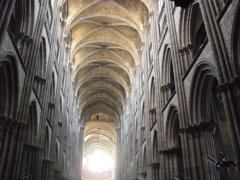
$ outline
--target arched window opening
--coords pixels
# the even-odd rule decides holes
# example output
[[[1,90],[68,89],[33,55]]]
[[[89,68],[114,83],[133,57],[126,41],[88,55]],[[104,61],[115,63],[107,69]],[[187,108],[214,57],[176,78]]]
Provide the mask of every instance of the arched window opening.
[[[44,62],[43,64],[44,56],[44,48],[43,41],[41,41],[40,44],[39,53],[37,65],[36,70],[36,75],[40,76],[41,77],[43,72],[44,72],[43,66]]]
[[[134,138],[133,133],[132,123],[130,126],[130,145],[129,143],[130,148],[130,152],[132,155],[133,147],[132,145],[134,141],[133,136]],[[133,172],[132,170],[131,172]]]
[[[5,117],[12,118],[14,119],[16,115],[17,110],[18,92],[18,82],[17,69],[14,58],[10,56],[7,56],[0,60],[0,117]]]
[[[179,151],[175,152],[177,153],[177,165],[178,179],[183,180],[184,180],[184,168],[182,152],[182,146],[180,132],[180,128],[178,116],[177,114],[173,130],[173,139],[174,143],[173,147],[174,147]]]
[[[162,34],[162,30],[160,17],[159,16],[158,23],[158,35],[160,41],[160,39]]]
[[[155,162],[159,162],[158,149],[158,139],[156,130],[154,134],[153,145],[153,160],[154,164]]]
[[[136,175],[136,179],[138,179],[139,167],[138,158],[136,161],[136,174],[135,177]]]
[[[43,37],[41,43],[40,41],[40,46],[39,50],[38,59],[36,63],[35,70],[34,88],[35,91],[40,101],[41,102],[42,102],[44,94],[43,93],[45,88],[46,80],[45,78],[47,62],[46,61],[46,45],[45,40]]]
[[[159,180],[159,162],[158,143],[157,133],[155,130],[153,141],[153,153],[152,168],[153,176],[153,180]]]
[[[54,103],[55,97],[55,80],[53,72],[52,75],[52,80],[50,90],[50,102],[53,103]]]
[[[145,138],[145,114],[144,110],[145,112],[145,107],[143,103],[142,114],[141,127],[141,141],[143,142]]]
[[[139,133],[138,127],[139,129],[138,122],[138,118],[135,118],[135,138],[136,136],[135,142],[135,146],[137,149],[138,145],[137,147],[139,139],[137,138],[139,138],[138,131]]]
[[[156,112],[155,97],[156,99],[155,94],[155,85],[154,78],[153,76],[151,84],[150,97],[150,106],[149,115],[151,126],[152,127],[156,122]]]
[[[34,5],[35,1],[21,0],[16,0],[16,2],[13,11],[10,21],[9,26],[9,28],[15,40],[18,47],[19,51],[22,56],[23,60],[24,58],[27,50],[27,46],[31,45],[32,43],[32,37],[34,26]]]
[[[155,97],[156,99],[155,94],[155,85],[154,78],[153,76],[151,84],[150,99],[150,103],[151,109],[155,108],[156,107],[155,102]]]
[[[193,57],[191,58],[195,58],[194,57],[201,48],[206,40],[207,39],[207,35],[203,19],[200,7],[199,8],[199,3],[193,3],[191,9],[191,14],[190,16],[191,20],[191,24],[189,28],[191,29],[189,29],[191,32],[191,44],[189,47],[189,48],[192,52]]]
[[[207,35],[205,27],[203,23],[202,23],[198,30],[196,34],[196,41],[195,39],[196,43],[196,47],[202,48],[201,47],[204,43],[204,42],[206,39]]]
[[[29,176],[33,179],[35,179],[35,173],[37,157],[37,150],[38,148],[36,147],[37,139],[37,115],[36,102],[34,101],[30,104],[29,109],[29,115],[28,119],[26,132],[25,137],[25,143],[23,147],[22,155],[21,160],[20,173],[21,175],[26,174],[26,176]]]
[[[170,68],[170,81],[169,86],[171,93],[171,94],[175,92],[175,82],[174,73],[172,61],[171,59]]]
[[[16,10],[16,6],[14,6],[10,20],[9,24],[9,28],[12,34],[15,34],[13,33],[17,30],[15,30],[16,26],[16,20],[17,16],[16,18],[17,15]]]
[[[59,149],[58,140],[57,140],[55,149],[56,153],[55,155],[56,155],[55,159],[56,158],[55,162],[56,160],[55,165],[56,163],[56,170],[59,166],[58,167],[59,159]]]
[[[167,143],[167,148],[163,151],[166,162],[164,163],[170,163],[174,162],[174,166],[170,166],[172,167],[166,169],[167,175],[169,179],[175,179],[184,180],[184,166],[182,152],[182,146],[180,132],[180,128],[178,112],[177,108],[175,106],[171,106],[169,110],[167,121],[168,122],[166,128],[168,132],[167,135],[168,142]],[[175,172],[173,173],[171,175],[171,172]]]
[[[45,38],[42,37],[40,44],[39,53],[38,60],[37,65],[38,63],[36,70],[36,75],[40,77],[44,78],[44,77],[46,73],[47,62],[46,61],[47,57],[46,52],[46,42]]]
[[[167,104],[167,103],[171,97],[172,97],[175,92],[175,82],[173,62],[171,52],[171,50],[168,44],[167,46],[166,44],[163,55],[162,70],[162,78],[161,95],[161,100],[163,105]]]
[[[63,119],[63,107],[61,106],[63,106],[62,102],[62,98],[60,96],[60,100],[59,107],[60,105],[59,109],[60,111],[59,116],[60,114],[59,118],[59,122],[61,122],[62,123],[63,121],[62,117]]]
[[[56,165],[58,162],[58,146],[56,142],[56,151],[55,149],[56,153]]]
[[[46,159],[50,158],[49,157],[49,130],[47,126],[46,127],[45,131],[44,146],[44,151],[45,149],[44,154]]]
[[[142,174],[143,180],[147,180],[147,162],[146,151],[146,147],[144,147],[143,159],[142,168]]]
[[[29,108],[29,114],[27,130],[25,138],[25,143],[30,145],[34,145],[36,143],[37,139],[37,115],[36,102],[32,102]]]

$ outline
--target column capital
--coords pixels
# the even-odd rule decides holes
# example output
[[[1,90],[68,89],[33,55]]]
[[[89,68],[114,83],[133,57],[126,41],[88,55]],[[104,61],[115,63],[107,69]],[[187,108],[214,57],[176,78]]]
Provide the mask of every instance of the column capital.
[[[11,130],[15,132],[16,130],[17,132],[19,128],[23,128],[23,129],[27,127],[27,125],[18,121],[19,120],[13,120],[15,119],[8,118],[4,116],[1,116],[0,119],[0,129],[7,129]]]

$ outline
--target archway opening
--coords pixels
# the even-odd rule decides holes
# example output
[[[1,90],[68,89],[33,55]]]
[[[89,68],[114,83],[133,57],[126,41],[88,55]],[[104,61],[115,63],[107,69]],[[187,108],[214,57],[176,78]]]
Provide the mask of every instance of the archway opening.
[[[96,113],[87,120],[85,124],[84,138],[83,161],[83,180],[90,180],[94,179],[103,180],[107,179],[112,180],[115,178],[115,170],[116,148],[116,125],[111,117],[103,113]]]
[[[104,149],[100,148],[95,148],[92,153],[90,153],[84,157],[83,166],[87,169],[92,172],[98,172],[111,171],[113,166],[114,161],[110,154],[107,153]]]

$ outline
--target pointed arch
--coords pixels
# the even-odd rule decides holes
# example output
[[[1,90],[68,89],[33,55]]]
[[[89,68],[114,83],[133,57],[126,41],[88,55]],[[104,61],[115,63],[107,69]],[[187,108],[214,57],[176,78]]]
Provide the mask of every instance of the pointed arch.
[[[156,99],[155,94],[155,84],[154,77],[152,77],[150,89],[150,105],[151,109],[154,109],[156,106],[155,102],[156,104],[155,99]]]
[[[192,121],[188,123],[192,124],[196,124],[202,121],[204,121],[206,120],[204,116],[205,112],[205,107],[206,101],[204,100],[206,96],[206,89],[209,82],[211,78],[216,78],[216,74],[215,69],[213,65],[206,61],[203,61],[197,65],[194,71],[194,75],[190,86],[191,87],[190,102],[190,116]]]
[[[32,145],[36,145],[37,141],[38,127],[38,116],[36,102],[34,101],[32,101],[29,107],[29,116],[28,120],[26,136],[25,141],[26,144]]]
[[[175,105],[171,105],[169,109],[167,117],[167,121],[165,130],[166,136],[167,141],[166,144],[167,149],[165,155],[166,156],[171,160],[169,161],[173,161],[176,165],[170,169],[169,168],[169,172],[176,172],[172,175],[179,179],[183,179],[184,175],[184,167],[182,151],[182,145],[180,129],[180,125],[178,111],[177,107]]]
[[[135,174],[136,178],[137,179],[138,179],[139,169],[138,156],[136,158],[136,176]]]
[[[44,154],[46,159],[50,158],[49,157],[50,145],[50,135],[49,128],[50,127],[46,126],[45,131],[44,146],[44,151],[45,149],[44,153],[45,152]]]
[[[46,52],[47,54],[46,47],[46,41],[44,37],[41,38],[41,39],[39,51],[38,60],[36,68],[36,75],[42,78],[45,78],[46,73],[47,61],[47,56]]]
[[[54,72],[52,72],[52,79],[50,89],[50,99],[49,99],[51,103],[54,103],[55,99],[55,92],[56,90],[55,85],[56,87]]]
[[[171,48],[170,47],[167,43],[164,48],[163,54],[163,58],[161,72],[162,81],[161,86],[161,95],[163,103],[164,104],[166,104],[169,100],[171,96],[175,93],[175,81],[173,65],[172,60]]]
[[[231,45],[233,57],[232,67],[235,76],[240,77],[240,25],[239,27],[240,21],[240,3],[238,3],[237,10],[235,16],[233,25],[232,30],[233,28],[232,35],[231,39],[232,39]]]
[[[32,101],[29,106],[29,113],[26,131],[25,136],[25,142],[24,144],[22,153],[20,170],[20,174],[24,174],[31,175],[31,178],[35,179],[36,162],[37,156],[37,152],[36,154],[38,147],[37,148],[38,129],[38,115],[36,101]]]
[[[36,1],[20,0],[16,0],[16,1],[12,15],[10,20],[9,27],[16,40],[22,39],[23,38],[32,37],[33,33],[34,26],[35,8],[34,10],[35,2]]]
[[[205,130],[206,134],[206,143],[201,145],[206,146],[206,159],[211,156],[211,159],[203,166],[207,165],[210,170],[207,174],[208,178],[215,179],[230,179],[234,179],[235,173],[229,173],[226,171],[217,171],[215,166],[215,162],[220,162],[222,157],[218,154],[222,153],[226,159],[233,159],[233,150],[229,128],[228,121],[225,112],[225,108],[221,100],[221,93],[218,92],[219,85],[215,70],[212,65],[207,62],[203,62],[198,64],[195,70],[193,81],[191,85],[192,92],[190,102],[190,112],[196,112],[191,114],[192,123],[196,124],[196,128],[200,127]]]
[[[181,19],[180,17],[181,25],[179,31],[181,36],[180,37],[180,47],[187,51],[191,50],[190,51],[193,59],[196,54],[202,46],[207,38],[207,34],[206,32],[204,23],[201,10],[198,2],[195,1],[191,3],[187,9],[181,10]]]
[[[141,116],[141,143],[145,138],[145,122],[146,124],[145,120],[146,121],[145,117],[146,119],[145,114],[145,104],[143,101]]]
[[[165,131],[166,131],[166,139],[168,139],[167,146],[169,148],[173,147],[177,147],[178,143],[178,137],[180,128],[179,124],[178,111],[177,107],[175,105],[171,105],[171,107],[169,109],[167,119]]]
[[[154,132],[153,141],[153,155],[152,159],[153,157],[152,162],[155,163],[159,162],[158,145],[158,137],[156,129]]]
[[[17,67],[14,56],[7,55],[0,59],[0,117],[14,118],[16,117],[18,100],[18,72]]]
[[[159,180],[159,160],[158,145],[158,137],[156,129],[154,132],[153,141],[153,148],[152,146],[153,151],[152,154],[153,152],[152,157],[152,174],[153,180]]]
[[[162,71],[161,70],[162,74],[162,85],[169,86],[169,87],[172,93],[175,89],[175,81],[173,69],[172,58],[171,49],[169,45],[167,44],[166,43],[163,54]]]
[[[139,121],[138,117],[135,117],[135,136],[137,141],[138,140],[139,141],[139,140],[138,137],[139,139],[139,133],[138,135],[139,131],[139,124],[138,119]],[[136,140],[136,143],[135,142],[136,146],[137,148],[138,143]]]
[[[143,176],[145,177],[144,180],[146,178],[147,168],[147,157],[146,146],[144,146],[143,154],[142,163],[142,170]]]
[[[155,86],[154,77],[152,77],[150,89],[150,98],[149,96],[150,100],[150,104],[149,115],[151,126],[152,127],[156,122],[156,105],[155,98],[156,100],[155,91]]]

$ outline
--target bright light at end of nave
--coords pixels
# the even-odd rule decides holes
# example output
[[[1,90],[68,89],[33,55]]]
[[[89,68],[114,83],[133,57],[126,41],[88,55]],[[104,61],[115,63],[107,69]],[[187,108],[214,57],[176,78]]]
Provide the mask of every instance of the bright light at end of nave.
[[[86,156],[84,161],[85,165],[85,167],[91,171],[99,172],[100,171],[107,171],[111,169],[113,169],[113,160],[108,154],[103,151],[99,150],[98,150]]]

